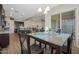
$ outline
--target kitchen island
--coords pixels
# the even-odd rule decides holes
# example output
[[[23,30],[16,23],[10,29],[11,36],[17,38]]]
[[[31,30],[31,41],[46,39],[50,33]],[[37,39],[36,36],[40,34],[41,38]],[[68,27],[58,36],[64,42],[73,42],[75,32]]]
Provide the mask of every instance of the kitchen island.
[[[0,47],[2,48],[6,48],[9,44],[9,32],[0,32]]]

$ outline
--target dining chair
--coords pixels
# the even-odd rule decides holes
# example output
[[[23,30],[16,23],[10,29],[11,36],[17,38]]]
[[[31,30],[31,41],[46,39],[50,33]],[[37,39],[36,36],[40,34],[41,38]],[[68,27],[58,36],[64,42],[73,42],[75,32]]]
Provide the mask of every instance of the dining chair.
[[[27,33],[25,32],[27,31],[23,30],[18,29],[19,40],[21,49],[21,54],[27,54],[27,46],[26,48],[27,44],[26,41],[26,37],[25,37]]]
[[[71,54],[72,52],[72,48],[73,36],[74,34],[72,32],[71,36],[67,39],[67,46],[65,45],[63,45],[64,49],[63,49],[62,53],[67,54]]]
[[[43,54],[44,53],[44,49],[40,46],[41,44],[42,43],[38,44],[34,43],[35,44],[30,45],[31,43],[30,39],[31,40],[30,36],[28,36],[28,35],[24,33],[20,33],[19,35],[19,39],[21,47],[21,53],[24,54]],[[34,38],[34,40],[35,40],[35,39]]]
[[[27,35],[27,40],[26,38],[27,44],[28,49],[27,47],[27,49],[29,54],[43,54],[44,52],[44,48],[42,47],[42,43],[37,41],[39,44],[35,43],[31,45],[30,46],[31,42],[30,40],[32,39],[36,40],[36,37],[35,39],[30,37],[30,36]]]
[[[70,37],[65,41],[62,47],[62,51],[59,53],[70,54],[71,54],[72,48],[73,36],[75,34],[72,33]],[[51,50],[51,55],[55,49],[55,53],[53,54],[58,54],[59,50],[58,52],[58,48],[54,48],[53,46],[50,46]]]

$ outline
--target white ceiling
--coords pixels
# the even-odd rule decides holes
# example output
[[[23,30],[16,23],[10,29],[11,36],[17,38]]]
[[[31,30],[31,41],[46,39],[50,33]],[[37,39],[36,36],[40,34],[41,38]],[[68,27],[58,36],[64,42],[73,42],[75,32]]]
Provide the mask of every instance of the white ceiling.
[[[5,14],[8,16],[10,16],[11,12],[12,13],[12,17],[14,17],[16,21],[17,20],[24,20],[37,14],[39,14],[39,12],[37,11],[39,7],[41,7],[44,13],[45,8],[48,6],[51,8],[54,8],[52,7],[57,6],[57,4],[5,4],[3,5],[5,10]],[[14,10],[11,10],[11,8],[14,8]],[[24,16],[23,14],[24,12]]]

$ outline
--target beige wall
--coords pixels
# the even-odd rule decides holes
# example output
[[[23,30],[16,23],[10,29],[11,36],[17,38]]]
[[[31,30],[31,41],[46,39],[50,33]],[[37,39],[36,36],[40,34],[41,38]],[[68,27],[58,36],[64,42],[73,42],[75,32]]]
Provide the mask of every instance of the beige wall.
[[[24,21],[24,24],[25,28],[30,27],[37,27],[38,24],[39,26],[39,28],[45,27],[45,22],[42,22],[41,19],[33,18],[30,19],[26,21]]]
[[[71,5],[72,4],[68,5],[69,4],[65,5],[61,5],[54,7],[50,12],[49,11],[47,15],[45,15],[45,27],[47,27],[51,28],[51,16],[57,14],[59,14],[60,12],[60,17],[61,15],[62,17],[61,13],[64,12],[71,11],[71,10],[75,10],[76,11],[75,16],[75,29],[76,41],[76,46],[79,47],[79,5],[73,5],[75,4]],[[62,25],[62,21],[61,16],[60,19],[60,24],[61,28],[62,30],[62,26],[61,25]]]

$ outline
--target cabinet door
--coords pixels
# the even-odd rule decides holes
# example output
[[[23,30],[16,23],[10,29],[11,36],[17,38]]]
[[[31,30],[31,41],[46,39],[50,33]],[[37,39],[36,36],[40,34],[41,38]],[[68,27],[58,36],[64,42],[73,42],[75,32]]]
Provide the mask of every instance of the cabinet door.
[[[0,46],[3,48],[7,47],[9,44],[9,34],[0,34]]]

